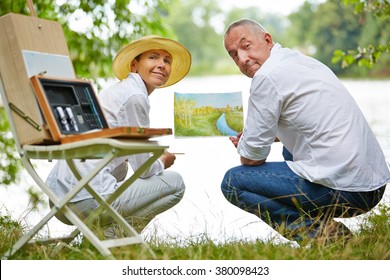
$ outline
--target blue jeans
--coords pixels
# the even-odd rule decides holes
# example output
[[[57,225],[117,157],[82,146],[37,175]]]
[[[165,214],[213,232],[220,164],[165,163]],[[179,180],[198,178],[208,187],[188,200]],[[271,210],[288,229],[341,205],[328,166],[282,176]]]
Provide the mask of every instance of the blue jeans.
[[[385,186],[376,191],[364,192],[352,192],[335,190],[318,184],[312,183],[296,175],[285,162],[267,162],[258,166],[247,166],[243,165],[235,167],[227,171],[221,185],[222,192],[229,202],[246,211],[256,215],[276,230],[283,229],[292,232],[305,228],[310,236],[315,236],[318,232],[321,223],[336,217],[352,217],[367,212],[378,204],[384,193]],[[286,160],[292,160],[292,155],[284,148],[283,155]]]

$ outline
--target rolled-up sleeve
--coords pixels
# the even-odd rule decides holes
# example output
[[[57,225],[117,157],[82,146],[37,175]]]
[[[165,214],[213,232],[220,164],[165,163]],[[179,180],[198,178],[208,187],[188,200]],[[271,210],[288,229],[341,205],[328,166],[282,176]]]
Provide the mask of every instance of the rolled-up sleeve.
[[[271,149],[271,146],[276,137],[278,128],[277,126],[281,110],[282,102],[277,92],[277,89],[273,83],[266,77],[259,75],[255,75],[252,82],[248,104],[248,112],[244,130],[238,145],[238,153],[244,157],[253,160],[263,160],[267,158]]]

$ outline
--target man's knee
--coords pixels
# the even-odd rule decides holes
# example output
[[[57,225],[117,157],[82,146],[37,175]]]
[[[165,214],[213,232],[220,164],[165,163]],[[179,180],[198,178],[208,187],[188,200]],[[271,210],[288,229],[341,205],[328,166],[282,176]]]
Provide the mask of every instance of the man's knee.
[[[222,181],[221,186],[221,190],[226,199],[231,203],[235,204],[235,201],[237,197],[237,191],[236,186],[233,174],[232,169],[228,171],[227,171]]]

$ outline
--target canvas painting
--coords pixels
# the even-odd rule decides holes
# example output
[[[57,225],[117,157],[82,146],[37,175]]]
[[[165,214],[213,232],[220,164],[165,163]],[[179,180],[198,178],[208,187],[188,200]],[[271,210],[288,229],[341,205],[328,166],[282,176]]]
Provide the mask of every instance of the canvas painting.
[[[179,93],[175,92],[174,97],[174,135],[181,137],[210,136],[234,136],[243,130],[243,117],[242,92],[214,93]]]

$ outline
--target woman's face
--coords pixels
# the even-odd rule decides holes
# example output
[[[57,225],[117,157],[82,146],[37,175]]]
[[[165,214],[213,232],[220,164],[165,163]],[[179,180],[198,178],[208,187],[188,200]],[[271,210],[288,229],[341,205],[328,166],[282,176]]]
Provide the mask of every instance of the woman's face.
[[[131,71],[139,74],[143,80],[145,84],[149,94],[156,88],[164,85],[167,81],[170,75],[171,71],[172,56],[167,51],[163,50],[150,50],[145,52],[140,55],[138,60],[134,59],[131,65]]]

